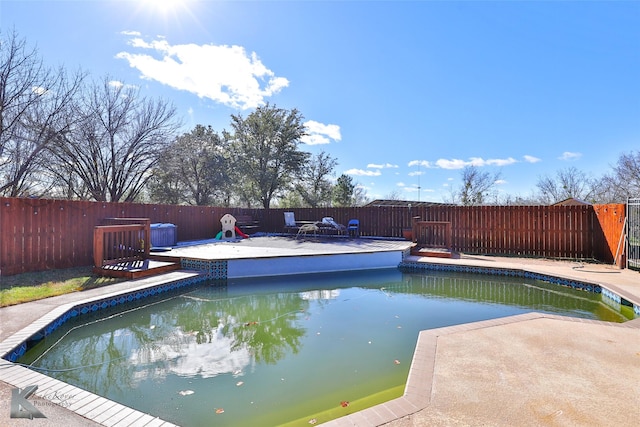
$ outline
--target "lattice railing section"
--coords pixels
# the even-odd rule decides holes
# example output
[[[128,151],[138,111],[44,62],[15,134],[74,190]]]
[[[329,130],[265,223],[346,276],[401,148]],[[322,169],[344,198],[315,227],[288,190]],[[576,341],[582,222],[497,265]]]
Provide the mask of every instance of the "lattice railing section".
[[[451,222],[439,221],[419,221],[414,223],[413,230],[414,240],[417,244],[417,246],[427,248],[437,248],[452,249],[452,229]]]
[[[94,266],[98,268],[108,265],[148,259],[150,251],[150,227],[147,219],[146,223],[96,226],[94,229]]]

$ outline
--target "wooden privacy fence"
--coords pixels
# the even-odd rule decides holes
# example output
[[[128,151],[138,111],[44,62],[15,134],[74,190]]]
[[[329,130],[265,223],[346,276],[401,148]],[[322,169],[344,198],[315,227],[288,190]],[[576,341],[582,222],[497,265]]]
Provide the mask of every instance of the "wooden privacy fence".
[[[593,259],[612,264],[622,233],[626,206],[620,204],[587,206],[489,206],[471,207],[451,206],[327,208],[269,209],[250,209],[215,207],[138,204],[19,198],[0,198],[0,275],[11,275],[31,271],[92,265],[94,261],[93,227],[105,225],[106,218],[148,218],[151,223],[170,223],[176,226],[178,242],[213,238],[221,229],[220,219],[226,212],[236,216],[249,216],[260,225],[258,231],[281,234],[284,230],[284,212],[292,211],[298,221],[319,221],[324,217],[332,217],[336,222],[346,225],[352,217],[360,220],[360,236],[372,236],[402,238],[402,230],[412,227],[413,217],[418,217],[420,221],[451,222],[451,245],[453,250],[468,253],[575,259]],[[145,249],[149,246],[145,238]]]

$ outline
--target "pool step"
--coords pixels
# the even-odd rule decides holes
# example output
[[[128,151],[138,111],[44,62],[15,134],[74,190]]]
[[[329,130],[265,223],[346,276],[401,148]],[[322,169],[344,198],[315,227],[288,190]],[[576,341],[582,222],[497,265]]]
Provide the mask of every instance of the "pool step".
[[[105,265],[99,268],[94,268],[94,272],[102,276],[131,279],[136,279],[155,275],[177,270],[181,269],[180,261],[162,259],[162,261],[151,259],[145,259],[147,260],[130,261]]]

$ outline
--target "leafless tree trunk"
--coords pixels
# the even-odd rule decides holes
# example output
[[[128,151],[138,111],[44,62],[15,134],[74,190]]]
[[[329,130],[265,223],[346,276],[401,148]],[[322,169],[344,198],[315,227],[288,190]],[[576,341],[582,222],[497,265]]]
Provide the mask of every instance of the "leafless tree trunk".
[[[63,69],[53,71],[44,67],[36,49],[28,50],[25,41],[14,32],[6,37],[0,38],[0,194],[8,196],[45,195],[48,189],[43,173],[45,161],[43,156],[46,150],[60,134],[69,128],[72,116],[70,112],[84,76],[80,71],[69,79]]]
[[[585,173],[573,167],[558,170],[555,177],[547,176],[540,177],[536,185],[539,193],[539,199],[542,203],[551,204],[559,202],[570,198],[574,198],[591,202],[592,196],[594,189],[594,183]]]
[[[332,184],[328,178],[332,175],[337,164],[337,160],[323,151],[310,158],[306,166],[301,169],[298,183],[295,186],[296,190],[307,205],[314,208],[319,206],[323,203],[330,205]]]
[[[466,166],[461,173],[463,183],[457,194],[461,204],[465,206],[474,206],[487,204],[490,199],[495,189],[496,182],[500,179],[500,173],[491,174],[488,172],[482,172],[475,166]]]
[[[626,202],[626,198],[636,198],[640,197],[640,151],[625,153],[620,156],[614,170],[615,182],[617,183],[616,187],[624,199],[620,202]]]
[[[230,186],[233,173],[229,160],[228,142],[210,127],[197,125],[191,132],[181,135],[167,149],[154,171],[148,187],[152,200],[163,203],[199,205],[210,205],[214,203],[224,203],[225,197]]]
[[[108,76],[101,81],[93,84],[85,92],[82,100],[76,108],[76,115],[81,119],[58,143],[55,150],[57,176],[68,184],[68,188],[72,188],[70,180],[76,178],[80,180],[92,198],[97,201],[131,202],[137,199],[151,176],[151,172],[165,148],[175,137],[180,124],[176,117],[175,107],[162,99],[154,101],[139,96],[139,89],[111,80]]]

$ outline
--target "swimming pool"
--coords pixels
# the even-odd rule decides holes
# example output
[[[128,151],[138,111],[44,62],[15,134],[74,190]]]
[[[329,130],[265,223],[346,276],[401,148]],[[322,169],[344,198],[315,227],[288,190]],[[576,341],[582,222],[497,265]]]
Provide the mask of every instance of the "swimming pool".
[[[549,284],[538,280],[438,272],[403,272],[397,269],[350,273],[328,274],[227,281],[225,286],[204,286],[187,293],[150,301],[123,312],[119,310],[74,320],[30,349],[19,361],[46,369],[49,375],[135,408],[181,425],[272,425],[326,421],[402,395],[418,331],[535,311],[618,322],[626,320],[625,315],[602,303],[600,295]]]

